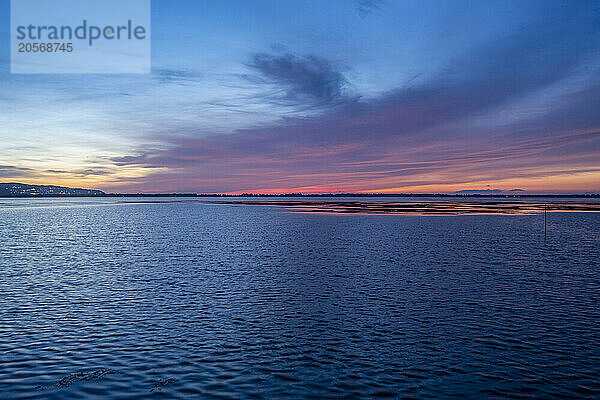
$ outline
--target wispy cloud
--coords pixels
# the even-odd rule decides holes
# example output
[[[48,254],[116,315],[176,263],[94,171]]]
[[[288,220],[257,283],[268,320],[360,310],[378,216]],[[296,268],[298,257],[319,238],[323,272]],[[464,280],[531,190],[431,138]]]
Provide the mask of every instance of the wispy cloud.
[[[29,168],[25,168],[7,165],[0,165],[0,178],[17,178],[26,177],[32,175],[35,171]]]
[[[255,74],[245,76],[245,78],[254,83],[271,85],[278,90],[269,95],[271,101],[304,105],[329,105],[342,103],[349,100],[348,91],[348,81],[344,75],[343,68],[321,57],[314,55],[306,55],[302,56],[289,53],[281,54],[257,53],[247,65]]]
[[[153,76],[157,77],[158,81],[162,83],[179,84],[181,85],[198,83],[202,76],[199,72],[183,69],[164,68],[160,68],[154,71],[153,72]]]
[[[366,17],[373,12],[379,9],[382,5],[384,3],[383,0],[357,0],[357,6],[358,12],[361,18],[365,18]]]

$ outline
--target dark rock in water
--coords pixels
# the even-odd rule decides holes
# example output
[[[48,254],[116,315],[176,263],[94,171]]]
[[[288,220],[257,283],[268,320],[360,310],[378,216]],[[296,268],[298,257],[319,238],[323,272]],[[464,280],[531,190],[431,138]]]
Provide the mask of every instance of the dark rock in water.
[[[159,391],[164,387],[177,381],[175,378],[168,378],[166,379],[160,379],[155,383],[153,389],[152,387],[151,392],[158,391]]]
[[[115,373],[113,370],[101,368],[101,369],[92,370],[88,371],[83,371],[76,373],[68,375],[64,377],[55,383],[55,386],[59,388],[64,388],[68,387],[77,382],[85,381],[89,381],[99,379],[106,375]]]

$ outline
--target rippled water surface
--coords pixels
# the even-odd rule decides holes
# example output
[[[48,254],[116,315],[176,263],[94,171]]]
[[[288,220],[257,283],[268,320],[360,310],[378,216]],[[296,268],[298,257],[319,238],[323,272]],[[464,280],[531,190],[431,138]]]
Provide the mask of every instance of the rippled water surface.
[[[276,207],[182,203],[116,204],[112,201],[65,201],[58,200],[6,200],[0,209],[0,397],[52,399],[87,398],[107,399],[132,398],[356,398],[377,396],[395,398],[599,398],[600,385],[600,213],[549,213],[548,236],[544,240],[542,215],[420,216],[319,215],[290,213]]]

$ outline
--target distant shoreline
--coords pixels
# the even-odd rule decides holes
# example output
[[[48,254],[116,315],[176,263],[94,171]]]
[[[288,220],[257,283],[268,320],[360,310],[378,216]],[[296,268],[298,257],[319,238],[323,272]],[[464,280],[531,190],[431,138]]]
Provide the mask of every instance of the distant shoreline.
[[[401,197],[402,198],[513,198],[517,199],[522,198],[600,198],[600,194],[368,194],[354,193],[332,194],[301,194],[297,193],[291,194],[241,194],[237,195],[225,194],[192,194],[194,193],[180,194],[175,193],[169,194],[145,194],[141,193],[135,194],[130,193],[126,194],[114,193],[116,194],[100,194],[96,195],[90,194],[57,194],[21,195],[0,195],[0,198],[90,198],[141,197],[149,197],[166,198],[171,197],[178,198],[182,197],[205,198],[230,198],[249,197],[287,198],[291,197],[298,198],[339,198],[356,197],[379,198]]]
[[[522,189],[504,190],[497,189],[479,190],[465,190],[448,193],[345,193],[341,192],[331,193],[320,193],[314,194],[297,192],[264,194],[242,192],[238,194],[220,193],[107,193],[101,190],[77,188],[51,185],[34,185],[12,182],[14,183],[0,183],[0,198],[58,198],[81,197],[185,197],[202,198],[237,198],[241,197],[274,198],[344,198],[353,197],[376,198],[390,198],[394,197],[407,198],[543,198],[600,198],[600,193],[591,193],[579,194],[575,193],[537,194],[527,193]]]

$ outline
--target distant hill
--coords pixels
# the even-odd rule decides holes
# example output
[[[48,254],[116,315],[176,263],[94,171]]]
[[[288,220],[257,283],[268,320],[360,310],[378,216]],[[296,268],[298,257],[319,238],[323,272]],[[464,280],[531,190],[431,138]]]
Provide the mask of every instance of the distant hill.
[[[16,183],[0,183],[0,197],[49,196],[94,196],[105,195],[105,193],[99,190],[94,190],[45,185],[45,186]]]

